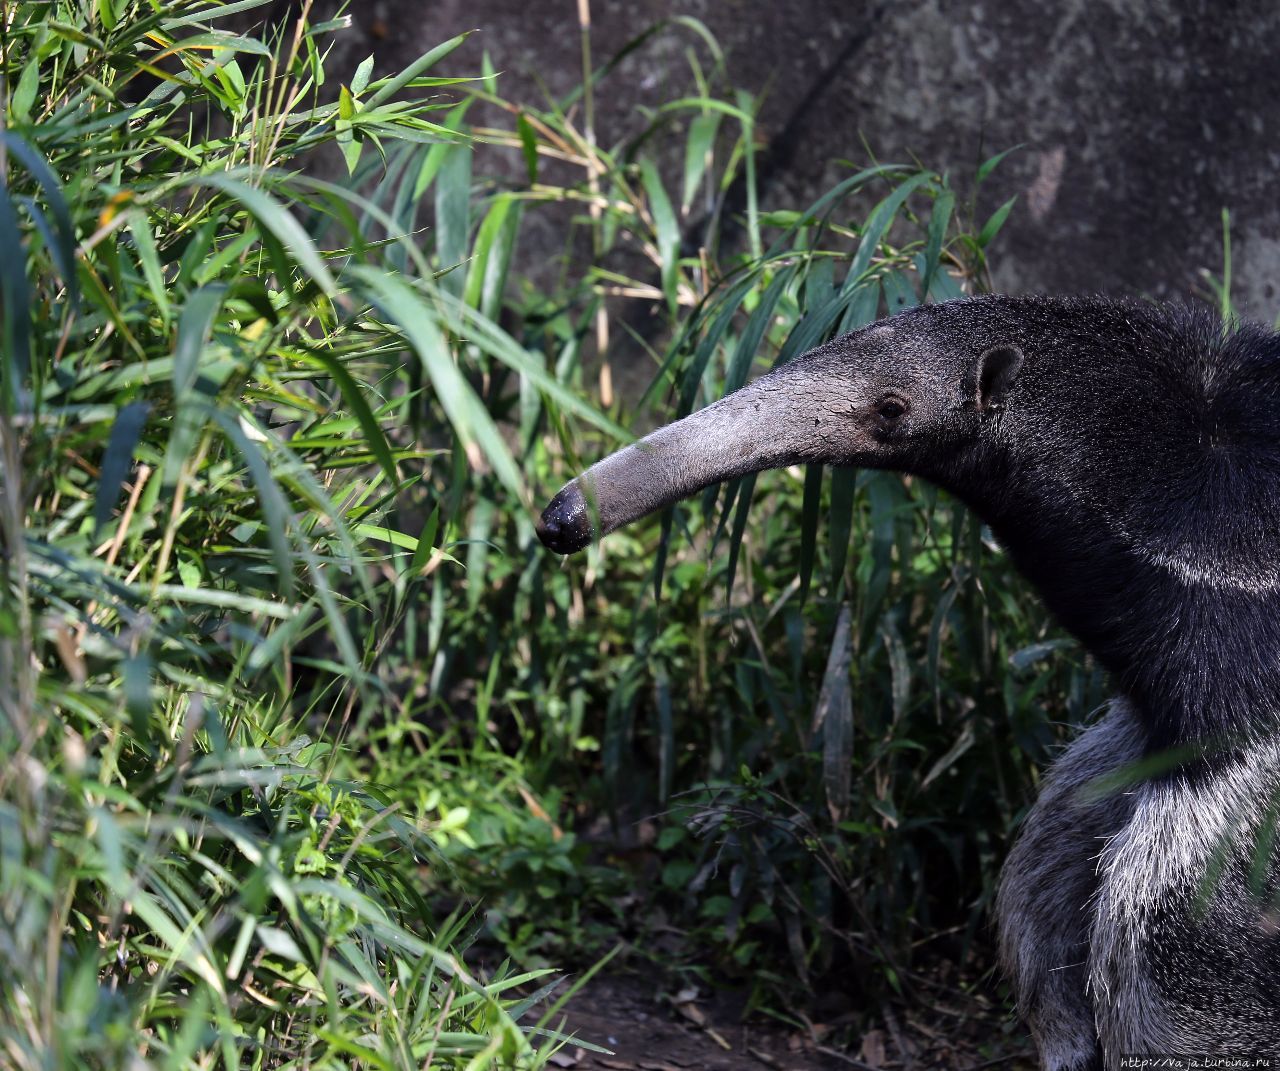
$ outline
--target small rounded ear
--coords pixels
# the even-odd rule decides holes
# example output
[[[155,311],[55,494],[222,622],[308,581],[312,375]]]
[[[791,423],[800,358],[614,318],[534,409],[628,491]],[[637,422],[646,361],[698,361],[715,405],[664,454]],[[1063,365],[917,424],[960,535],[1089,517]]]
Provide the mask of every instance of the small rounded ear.
[[[973,380],[973,396],[977,409],[981,412],[997,409],[1001,406],[1016,380],[1024,361],[1023,353],[1016,345],[1002,344],[993,347],[982,353],[978,359]]]

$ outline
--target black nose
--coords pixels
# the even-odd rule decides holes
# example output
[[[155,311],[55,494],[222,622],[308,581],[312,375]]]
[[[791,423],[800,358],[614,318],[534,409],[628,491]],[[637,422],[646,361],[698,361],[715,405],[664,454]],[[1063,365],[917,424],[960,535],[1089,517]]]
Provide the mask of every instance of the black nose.
[[[589,545],[593,537],[593,532],[586,500],[575,480],[562,489],[552,500],[543,512],[536,526],[538,537],[546,547],[558,553],[566,555],[579,551]]]

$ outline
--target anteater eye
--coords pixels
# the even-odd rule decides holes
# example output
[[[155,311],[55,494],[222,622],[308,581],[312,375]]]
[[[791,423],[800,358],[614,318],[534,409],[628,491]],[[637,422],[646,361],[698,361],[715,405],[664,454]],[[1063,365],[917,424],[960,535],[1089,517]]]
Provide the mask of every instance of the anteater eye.
[[[882,418],[888,421],[895,421],[907,412],[907,403],[901,399],[896,397],[888,397],[879,402],[876,407],[877,414]]]

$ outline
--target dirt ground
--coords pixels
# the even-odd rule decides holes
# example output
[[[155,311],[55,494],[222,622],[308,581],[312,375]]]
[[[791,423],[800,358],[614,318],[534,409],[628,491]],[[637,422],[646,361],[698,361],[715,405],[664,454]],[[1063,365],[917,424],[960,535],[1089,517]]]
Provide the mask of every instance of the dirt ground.
[[[1037,1066],[1029,1039],[1008,1021],[1001,1009],[980,1007],[961,1011],[934,1006],[925,1014],[885,1011],[881,1024],[856,1037],[838,1023],[788,1023],[759,1016],[742,1021],[742,996],[729,992],[700,991],[692,987],[676,992],[664,990],[659,978],[620,973],[592,980],[571,998],[553,1025],[588,1043],[611,1051],[608,1055],[570,1044],[553,1058],[552,1066],[611,1071],[748,1071],[822,1071],[839,1068],[916,1071],[972,1071],[990,1068],[1031,1071]]]

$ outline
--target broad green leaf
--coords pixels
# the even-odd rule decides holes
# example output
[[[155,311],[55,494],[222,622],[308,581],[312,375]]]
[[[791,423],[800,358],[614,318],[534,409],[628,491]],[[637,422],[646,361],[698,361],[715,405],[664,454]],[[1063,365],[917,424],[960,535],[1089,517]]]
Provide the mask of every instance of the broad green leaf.
[[[98,488],[95,496],[94,517],[95,540],[107,523],[133,462],[134,452],[151,407],[149,402],[139,401],[123,406],[113,423],[100,469]]]
[[[357,96],[364,92],[370,81],[374,67],[375,57],[371,54],[358,65],[352,77],[350,88],[350,92]]]
[[[988,220],[977,237],[977,243],[979,247],[984,248],[992,241],[1005,222],[1017,199],[1016,195],[999,207]]]
[[[1021,143],[1007,149],[985,160],[979,167],[976,173],[976,184],[981,184],[1008,155],[1024,147]]]
[[[462,295],[466,273],[457,269],[467,257],[469,240],[471,189],[471,147],[465,144],[443,146],[444,159],[436,179],[435,196],[436,229],[435,240],[440,270],[448,273],[440,280],[441,287],[456,295]]]
[[[662,286],[670,310],[674,313],[678,304],[677,288],[680,235],[678,223],[669,199],[654,164],[647,157],[641,160],[640,166],[642,182],[653,218],[661,271]]]
[[[721,113],[713,111],[694,117],[691,121],[686,145],[682,197],[682,212],[688,213],[691,207],[699,185],[708,165],[721,119]]]

